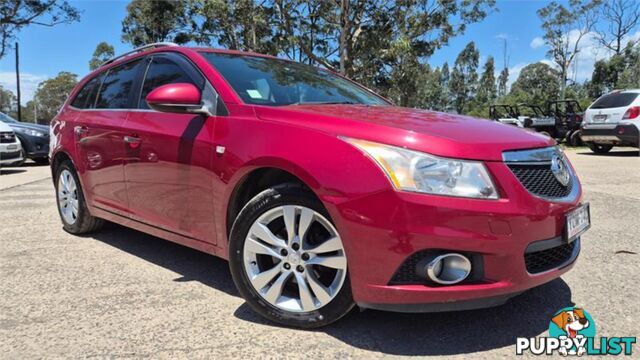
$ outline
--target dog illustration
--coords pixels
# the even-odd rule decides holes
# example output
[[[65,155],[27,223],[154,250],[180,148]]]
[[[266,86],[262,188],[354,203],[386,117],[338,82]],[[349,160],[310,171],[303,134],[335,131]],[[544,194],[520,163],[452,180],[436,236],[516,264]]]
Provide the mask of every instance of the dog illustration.
[[[584,338],[578,332],[590,326],[588,319],[585,317],[583,309],[575,308],[572,310],[563,311],[552,318],[552,322],[567,333],[566,337],[573,339],[574,338]],[[560,349],[560,353],[565,356],[569,354],[576,354],[579,356],[583,355],[586,350],[582,346],[576,350],[578,351],[573,350],[569,353],[565,348]]]

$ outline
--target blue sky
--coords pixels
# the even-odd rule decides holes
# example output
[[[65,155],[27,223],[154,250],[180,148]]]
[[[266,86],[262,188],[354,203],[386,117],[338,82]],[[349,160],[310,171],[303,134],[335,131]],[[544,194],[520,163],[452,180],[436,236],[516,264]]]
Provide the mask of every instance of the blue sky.
[[[121,43],[121,22],[126,13],[127,1],[111,1],[86,0],[69,2],[82,11],[81,22],[61,25],[52,28],[33,26],[26,28],[17,35],[20,46],[21,72],[21,83],[24,96],[23,104],[31,98],[39,82],[55,75],[61,71],[71,71],[82,77],[88,73],[88,62],[97,44],[102,40],[114,45],[117,54],[131,49],[130,45]],[[506,37],[509,45],[509,66],[514,80],[520,69],[527,64],[545,59],[546,48],[540,45],[539,40],[533,41],[543,34],[535,11],[545,5],[546,1],[527,1],[509,0],[497,2],[497,10],[491,14],[482,22],[468,26],[466,33],[451,40],[448,46],[438,51],[429,61],[432,65],[439,66],[445,61],[453,63],[457,55],[469,41],[475,41],[481,55],[481,63],[489,56],[495,56],[497,68],[503,67],[501,37]],[[0,85],[15,91],[14,52],[10,51],[0,62]],[[578,80],[583,80],[589,76],[595,54],[587,55],[588,59],[581,59],[577,73]]]

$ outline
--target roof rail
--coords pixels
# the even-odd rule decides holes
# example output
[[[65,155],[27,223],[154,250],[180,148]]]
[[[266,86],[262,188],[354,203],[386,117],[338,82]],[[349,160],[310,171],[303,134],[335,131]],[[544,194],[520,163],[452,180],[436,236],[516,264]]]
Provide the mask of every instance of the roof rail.
[[[152,48],[162,47],[166,47],[179,46],[178,44],[171,42],[156,42],[158,43],[147,44],[124,53],[120,55],[114,57],[104,62],[99,66],[103,66],[114,62],[117,60],[127,56],[133,54]]]

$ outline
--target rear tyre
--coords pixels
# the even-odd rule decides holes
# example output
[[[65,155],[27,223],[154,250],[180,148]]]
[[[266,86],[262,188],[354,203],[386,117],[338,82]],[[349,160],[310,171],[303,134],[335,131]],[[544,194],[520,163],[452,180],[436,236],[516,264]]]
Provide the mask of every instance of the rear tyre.
[[[233,279],[240,293],[254,311],[267,319],[288,326],[302,328],[316,328],[332,323],[347,314],[354,306],[347,270],[347,260],[342,241],[326,210],[318,199],[300,184],[283,184],[263,191],[246,204],[235,221],[231,231],[229,249],[230,267]]]
[[[74,234],[80,234],[92,232],[97,230],[104,225],[104,220],[93,216],[89,213],[80,183],[76,172],[72,164],[68,161],[64,161],[56,168],[56,179],[55,183],[57,204],[59,213],[63,224],[63,228],[68,232]]]
[[[609,152],[613,147],[613,145],[599,144],[592,143],[588,143],[587,145],[591,150],[593,152],[599,154],[605,154]]]

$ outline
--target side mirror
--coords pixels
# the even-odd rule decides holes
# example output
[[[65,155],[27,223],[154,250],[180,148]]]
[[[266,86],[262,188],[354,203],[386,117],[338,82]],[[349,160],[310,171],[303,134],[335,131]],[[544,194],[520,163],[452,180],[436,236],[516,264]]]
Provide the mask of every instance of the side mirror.
[[[206,106],[202,103],[202,95],[199,89],[192,84],[186,83],[176,83],[161,86],[153,90],[147,95],[146,100],[150,108],[157,111],[172,113],[185,113],[200,114],[208,116],[212,115]]]

